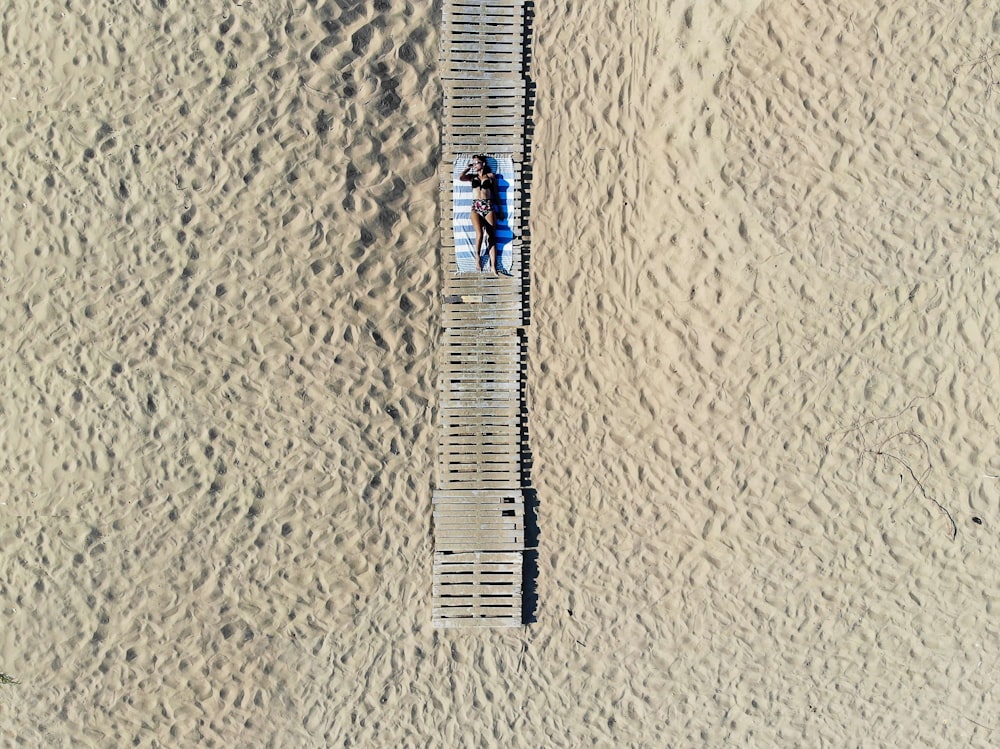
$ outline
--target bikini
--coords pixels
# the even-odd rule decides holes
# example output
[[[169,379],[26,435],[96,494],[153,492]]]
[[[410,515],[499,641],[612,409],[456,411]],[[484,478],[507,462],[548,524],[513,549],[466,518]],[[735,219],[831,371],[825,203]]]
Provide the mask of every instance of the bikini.
[[[481,199],[477,198],[472,200],[472,211],[484,218],[492,211],[492,205],[490,199]],[[480,180],[478,176],[473,176],[471,182],[472,189],[481,188],[487,188],[491,185],[492,179],[488,177],[484,180]]]

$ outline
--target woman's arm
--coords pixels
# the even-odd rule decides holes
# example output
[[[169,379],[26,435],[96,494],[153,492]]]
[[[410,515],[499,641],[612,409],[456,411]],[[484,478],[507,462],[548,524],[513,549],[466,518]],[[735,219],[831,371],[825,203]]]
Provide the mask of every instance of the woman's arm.
[[[469,174],[469,170],[473,167],[471,161],[466,167],[459,177],[460,181],[467,182],[471,181],[474,178]]]

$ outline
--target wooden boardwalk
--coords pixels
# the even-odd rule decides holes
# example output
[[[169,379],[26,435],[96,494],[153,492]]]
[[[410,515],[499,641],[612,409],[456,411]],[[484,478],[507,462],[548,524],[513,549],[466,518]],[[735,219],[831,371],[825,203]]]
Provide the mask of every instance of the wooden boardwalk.
[[[440,357],[437,489],[434,494],[433,624],[437,627],[497,627],[522,625],[522,568],[524,552],[524,507],[521,458],[526,416],[524,394],[527,271],[522,261],[525,214],[510,203],[522,200],[526,104],[524,0],[499,0],[486,4],[469,0],[444,0],[440,65],[444,96],[441,167],[443,292]],[[451,209],[454,160],[460,155],[482,152],[512,157],[515,174],[503,174],[513,188],[507,191],[507,213],[523,225],[512,226],[513,275],[497,277],[486,273],[460,273],[457,266]]]

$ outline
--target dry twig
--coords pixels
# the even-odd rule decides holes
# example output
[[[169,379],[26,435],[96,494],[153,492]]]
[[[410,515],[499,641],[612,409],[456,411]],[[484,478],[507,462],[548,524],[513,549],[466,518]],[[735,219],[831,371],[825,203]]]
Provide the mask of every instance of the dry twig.
[[[866,451],[877,458],[882,458],[887,462],[894,461],[905,469],[914,481],[914,488],[907,497],[908,500],[918,488],[924,498],[932,502],[942,512],[946,515],[952,525],[952,541],[957,537],[957,525],[952,515],[944,506],[928,493],[922,481],[930,474],[931,466],[929,456],[930,451],[925,441],[912,431],[903,431],[892,435],[883,440],[875,450]],[[886,445],[892,440],[901,437],[908,437],[920,444],[924,451],[927,462],[927,468],[919,478],[908,462],[896,455],[885,450]]]
[[[986,88],[986,96],[990,96],[994,87],[1000,85],[1000,76],[994,68],[995,61],[1000,60],[1000,52],[994,52],[990,49],[984,47],[979,56],[957,66],[954,72],[957,73],[963,68],[968,68],[970,73],[981,69],[985,78]]]

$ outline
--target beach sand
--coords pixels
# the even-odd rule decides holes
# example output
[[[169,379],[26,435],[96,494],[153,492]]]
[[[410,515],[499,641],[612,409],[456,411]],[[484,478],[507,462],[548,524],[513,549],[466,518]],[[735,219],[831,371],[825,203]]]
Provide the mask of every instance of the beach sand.
[[[960,9],[926,1],[537,3],[534,21],[534,119],[528,395],[532,483],[539,499],[533,624],[517,631],[434,631],[430,611],[440,257],[438,13],[436,5],[408,2],[82,3],[16,1],[0,14],[0,208],[0,462],[0,670],[21,683],[0,686],[0,744],[30,747],[384,747],[995,746],[1000,739],[997,704],[1000,492],[996,226],[1000,64],[995,11],[979,0]]]

